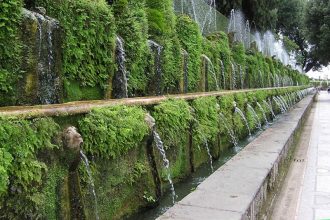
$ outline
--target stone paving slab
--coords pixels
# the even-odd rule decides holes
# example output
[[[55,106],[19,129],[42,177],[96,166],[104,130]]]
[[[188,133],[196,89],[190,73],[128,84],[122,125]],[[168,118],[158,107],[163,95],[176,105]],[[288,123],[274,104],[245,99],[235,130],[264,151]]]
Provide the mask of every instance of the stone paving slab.
[[[206,208],[198,207],[187,206],[179,204],[172,208],[172,212],[168,212],[163,215],[162,219],[166,220],[167,219],[188,220],[218,220],[220,219],[216,216],[222,216],[224,219],[239,220],[241,219],[241,214],[239,213],[228,211],[223,211]]]
[[[269,175],[271,171],[276,165],[285,148],[296,129],[301,122],[301,117],[305,114],[307,107],[311,104],[313,96],[308,96],[300,102],[297,106],[258,137],[224,165],[211,175],[196,188],[196,190],[188,195],[158,219],[229,219],[245,219],[247,218],[254,219],[260,207],[259,200],[263,201],[263,195],[262,191]]]
[[[330,95],[326,92],[321,92],[318,96],[317,101],[310,142],[306,161],[307,161],[304,181],[302,183],[300,202],[297,211],[297,219],[302,220],[313,220],[330,219]]]

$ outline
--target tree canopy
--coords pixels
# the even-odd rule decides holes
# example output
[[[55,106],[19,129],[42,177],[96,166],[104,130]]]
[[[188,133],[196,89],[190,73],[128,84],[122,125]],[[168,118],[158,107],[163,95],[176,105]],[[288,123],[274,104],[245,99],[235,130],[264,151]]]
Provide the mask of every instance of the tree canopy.
[[[239,9],[243,11],[247,19],[252,23],[252,27],[262,31],[271,30],[284,36],[285,41],[285,45],[290,50],[294,49],[298,56],[298,61],[304,68],[306,72],[313,68],[317,69],[322,66],[327,66],[330,60],[330,53],[328,52],[330,49],[330,0],[242,0],[235,0],[231,1],[225,0],[216,0],[217,8],[220,12],[228,16],[229,16],[231,9]]]
[[[312,68],[317,69],[321,67],[321,65],[327,66],[330,61],[330,52],[329,54],[330,46],[330,1],[326,0],[315,0],[311,1],[308,1],[305,13],[305,34],[310,45],[311,45],[307,62],[306,71]]]

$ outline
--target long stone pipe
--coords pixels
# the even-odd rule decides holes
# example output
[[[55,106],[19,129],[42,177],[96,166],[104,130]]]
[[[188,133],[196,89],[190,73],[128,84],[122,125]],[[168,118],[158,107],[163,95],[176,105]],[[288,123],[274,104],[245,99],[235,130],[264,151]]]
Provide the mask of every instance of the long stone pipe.
[[[129,106],[140,105],[146,106],[159,104],[159,103],[168,99],[177,99],[192,100],[203,97],[218,96],[222,96],[230,94],[245,93],[250,92],[280,89],[300,87],[302,88],[306,88],[306,86],[292,86],[290,87],[280,87],[262,88],[254,89],[232,90],[221,91],[207,92],[193,93],[159,96],[146,97],[102,100],[80,101],[58,104],[47,105],[25,106],[18,106],[0,107],[0,116],[10,117],[27,118],[45,117],[60,116],[66,116],[89,113],[93,108],[108,107],[118,105],[125,105]]]

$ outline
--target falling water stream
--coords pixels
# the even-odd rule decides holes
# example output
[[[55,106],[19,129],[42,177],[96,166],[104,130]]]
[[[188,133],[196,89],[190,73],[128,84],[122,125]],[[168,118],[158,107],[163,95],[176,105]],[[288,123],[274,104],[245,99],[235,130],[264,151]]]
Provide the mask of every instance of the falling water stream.
[[[204,140],[204,145],[207,151],[207,153],[209,157],[210,166],[212,173],[214,172],[213,161],[212,154],[211,156],[210,148],[209,148],[207,139],[205,137],[203,138]]]
[[[222,60],[219,60],[220,64],[221,73],[222,75],[223,85],[223,89],[226,89],[226,84],[225,69],[224,64]]]
[[[223,165],[240,151],[248,144],[261,134],[263,130],[259,130],[249,138],[247,138],[243,141],[238,143],[233,130],[231,128],[227,122],[226,117],[221,113],[219,113],[219,118],[227,131],[229,136],[231,140],[234,145],[235,146],[221,153],[221,157],[217,160],[213,161],[213,169],[216,170]],[[186,179],[179,183],[175,184],[176,194],[176,198],[178,202],[194,190],[197,189],[195,188],[213,173],[210,171],[209,164],[204,164],[200,167]],[[152,209],[146,211],[142,213],[139,213],[130,217],[129,220],[151,220],[155,219],[164,213],[173,206],[173,193],[167,192],[161,199],[158,206]],[[265,104],[273,113],[273,110],[267,102]],[[160,143],[160,151],[164,153],[162,146]],[[280,117],[274,117],[275,122]],[[169,164],[165,160],[165,164]]]
[[[257,105],[260,109],[264,118],[265,123],[268,125],[269,123],[267,118],[266,115],[265,111],[259,102],[256,102]]]
[[[275,95],[273,98],[273,100],[274,100],[276,105],[280,108],[282,114],[284,114],[286,111],[285,107],[283,105],[278,99]]]
[[[219,89],[218,81],[216,76],[215,69],[212,62],[207,56],[203,54],[202,57],[207,61],[211,68],[207,68],[209,69],[207,71],[211,73],[214,80],[216,86],[216,90],[220,90]]]
[[[236,77],[237,79],[236,73],[235,64],[231,62],[232,74],[232,89],[236,89],[237,88]]]
[[[59,74],[57,68],[58,63],[56,62],[58,58],[57,49],[57,35],[60,31],[60,26],[58,21],[54,19],[44,15],[24,9],[23,10],[23,14],[28,17],[32,20],[36,22],[37,27],[36,46],[38,56],[37,61],[38,92],[37,90],[38,102],[41,104],[52,104],[59,103],[60,85],[60,79]]]
[[[116,58],[117,70],[114,76],[113,83],[113,97],[116,98],[127,98],[128,96],[127,81],[126,60],[126,56],[124,48],[124,42],[122,38],[118,36],[116,38],[116,51],[115,49]]]
[[[156,76],[156,95],[160,95],[162,94],[162,90],[161,86],[163,74],[162,75],[161,58],[161,54],[163,50],[163,47],[154,41],[150,40],[148,40],[148,44],[150,49],[153,51],[155,51],[155,73],[154,73]]]
[[[276,97],[282,105],[285,110],[285,112],[289,110],[288,106],[287,106],[286,102],[284,102],[281,96],[278,96]]]
[[[94,208],[95,216],[96,220],[99,220],[98,206],[96,193],[95,190],[94,181],[92,175],[92,174],[89,163],[87,156],[84,154],[82,150],[80,150],[80,156],[84,163],[89,179],[89,183],[91,194],[93,195],[94,201]]]
[[[276,117],[272,107],[266,100],[263,100],[263,102],[268,108],[271,113],[273,118],[275,118]]]
[[[229,126],[225,116],[221,113],[219,113],[219,117],[225,127],[227,131],[229,136],[230,136],[231,140],[231,141],[234,145],[236,147],[238,146],[238,142],[234,132],[232,128]]]
[[[285,106],[288,111],[290,108],[290,107],[289,103],[285,100],[283,96],[280,96],[278,97]]]
[[[244,87],[244,80],[245,74],[241,65],[239,65],[239,73],[240,79],[241,89],[245,88]]]
[[[252,115],[254,119],[254,120],[257,124],[257,127],[260,131],[262,128],[261,122],[259,117],[252,106],[249,104],[247,104],[247,106],[248,112],[249,110]]]
[[[249,135],[251,138],[251,131],[247,120],[243,112],[236,106],[235,107],[235,113],[238,113],[241,117],[243,121],[244,121],[246,126],[248,130]]]
[[[163,163],[163,165],[165,169],[168,181],[170,185],[170,189],[172,194],[172,203],[174,204],[175,202],[176,194],[173,182],[171,176],[169,166],[170,166],[169,161],[166,156],[166,154],[163,143],[158,133],[154,127],[153,131],[153,135],[156,145],[157,149],[158,149],[162,157]]]

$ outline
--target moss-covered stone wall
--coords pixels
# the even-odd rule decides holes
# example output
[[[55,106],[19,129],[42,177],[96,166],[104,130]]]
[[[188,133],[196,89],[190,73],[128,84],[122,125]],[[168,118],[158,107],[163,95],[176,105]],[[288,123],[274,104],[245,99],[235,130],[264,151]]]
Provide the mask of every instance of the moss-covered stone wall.
[[[89,219],[95,218],[97,202],[97,213],[101,219],[119,219],[155,205],[168,188],[167,171],[154,139],[153,131],[146,121],[147,112],[155,119],[155,128],[163,142],[165,152],[169,161],[169,171],[174,182],[179,182],[188,176],[204,163],[209,163],[209,157],[206,148],[206,143],[214,160],[221,157],[223,151],[233,146],[232,134],[239,141],[249,136],[243,119],[235,112],[234,106],[239,107],[245,115],[252,132],[257,129],[256,122],[247,108],[248,104],[252,106],[263,124],[265,124],[263,112],[269,121],[273,118],[268,105],[272,106],[276,114],[281,112],[273,98],[281,96],[282,102],[293,104],[302,98],[301,90],[305,87],[289,87],[280,89],[263,90],[223,95],[219,97],[211,97],[199,98],[191,101],[179,100],[168,100],[154,106],[130,107],[122,105],[92,110],[89,114],[81,115],[30,119],[0,118],[0,175],[0,208],[1,218],[26,218],[67,219],[79,216]],[[83,160],[78,167],[73,166],[77,158],[71,148],[67,147],[63,138],[66,127],[75,125],[83,139],[82,151],[88,158],[96,195],[96,203],[91,190],[91,182]]]
[[[22,43],[20,39],[20,32],[21,12],[23,4],[21,0],[6,0],[0,2],[0,15],[1,13],[0,22],[0,105],[14,105],[17,100],[17,83],[21,76],[22,78],[22,73],[20,70],[22,61],[21,52],[22,47]]]
[[[61,33],[54,35],[52,44],[59,43],[56,51],[55,66],[60,82],[55,82],[60,86],[58,99],[53,102],[64,102],[80,100],[105,99],[112,98],[113,78],[115,72],[119,67],[115,58],[115,41],[116,35],[122,37],[125,52],[126,66],[128,81],[128,95],[132,97],[165,94],[173,94],[185,92],[212,91],[223,89],[257,88],[290,85],[302,85],[308,83],[308,78],[271,58],[266,58],[255,50],[245,51],[243,45],[230,41],[225,33],[214,33],[207,36],[202,36],[197,24],[186,15],[175,16],[172,0],[161,1],[151,0],[136,1],[130,0],[105,1],[101,0],[96,1],[84,0],[75,1],[71,0],[37,0],[25,1],[17,0],[1,2],[2,17],[0,31],[1,35],[0,90],[1,94],[0,105],[29,105],[38,103],[36,96],[38,87],[36,79],[32,77],[36,74],[39,65],[37,59],[38,55],[33,43],[33,37],[38,38],[40,31],[36,24],[32,24],[22,19],[22,6],[58,20]],[[160,45],[159,58],[156,50],[148,44],[148,39]]]

